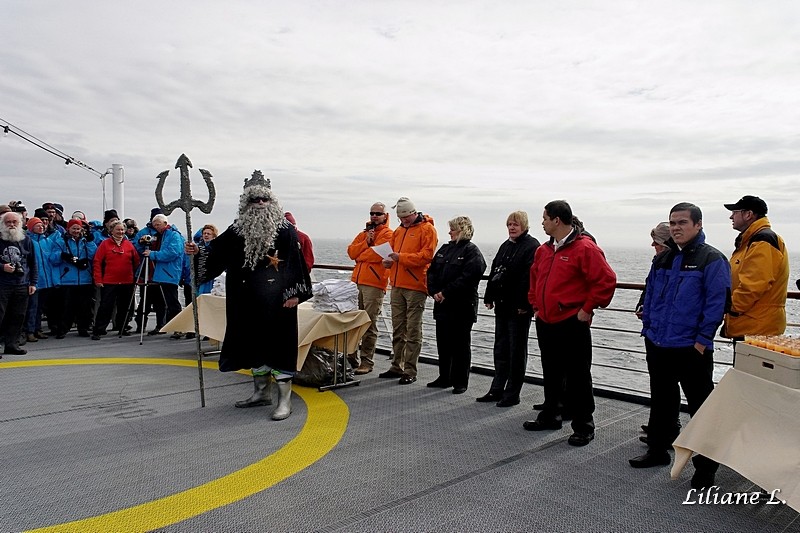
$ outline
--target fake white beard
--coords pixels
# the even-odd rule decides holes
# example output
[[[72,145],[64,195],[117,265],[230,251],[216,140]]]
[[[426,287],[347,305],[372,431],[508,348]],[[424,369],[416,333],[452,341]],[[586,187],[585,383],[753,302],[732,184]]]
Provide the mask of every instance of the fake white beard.
[[[274,199],[262,207],[246,203],[240,211],[239,216],[235,223],[237,233],[243,237],[245,245],[245,262],[244,266],[253,269],[258,261],[266,258],[270,249],[274,247],[274,242],[281,225],[286,223],[281,206]],[[259,197],[265,195],[253,193],[253,197]]]
[[[0,226],[0,239],[10,242],[20,242],[24,239],[26,234],[22,227],[10,228],[4,226]]]

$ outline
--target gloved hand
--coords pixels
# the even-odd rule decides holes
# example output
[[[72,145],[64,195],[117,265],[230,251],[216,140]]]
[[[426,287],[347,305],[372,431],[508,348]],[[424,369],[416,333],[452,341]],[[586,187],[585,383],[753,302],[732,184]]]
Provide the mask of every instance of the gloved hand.
[[[90,230],[92,229],[87,229],[85,232],[85,238],[87,242],[91,242],[94,241],[95,237],[94,232]]]
[[[77,268],[81,270],[87,270],[89,266],[89,262],[88,258],[77,259],[76,264]]]
[[[75,258],[72,253],[66,252],[62,252],[61,255],[62,260],[68,263],[73,263],[75,262]]]

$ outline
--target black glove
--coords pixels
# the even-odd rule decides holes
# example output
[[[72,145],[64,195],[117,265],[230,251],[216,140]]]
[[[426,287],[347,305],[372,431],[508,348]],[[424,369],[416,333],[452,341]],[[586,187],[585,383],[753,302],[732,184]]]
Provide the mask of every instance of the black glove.
[[[89,266],[89,262],[88,258],[77,259],[76,264],[77,268],[81,270],[87,270]]]
[[[92,229],[87,229],[85,233],[85,241],[90,242],[94,241],[95,237],[94,232],[90,230]]]
[[[68,252],[62,252],[61,255],[62,260],[68,263],[74,263],[75,260],[74,255]]]

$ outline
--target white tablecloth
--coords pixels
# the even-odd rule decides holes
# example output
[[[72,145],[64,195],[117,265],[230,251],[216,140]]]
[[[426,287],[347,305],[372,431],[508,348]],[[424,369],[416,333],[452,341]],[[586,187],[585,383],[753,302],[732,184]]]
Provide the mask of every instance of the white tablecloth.
[[[347,339],[347,354],[357,351],[359,340],[369,327],[370,319],[365,311],[360,310],[343,313],[322,313],[314,310],[308,302],[298,306],[298,371],[302,367],[311,345],[330,349],[334,347],[335,338],[346,333]],[[223,341],[226,327],[225,298],[204,293],[198,299],[199,334],[218,340]],[[192,305],[189,305],[161,329],[167,332],[183,332],[194,331],[194,327]],[[342,351],[341,336],[339,350]]]
[[[775,498],[784,500],[794,509],[800,511],[800,409],[800,390],[789,388],[732,368],[725,375],[674,443],[675,461],[671,473],[673,480],[677,477],[695,451],[735,470],[768,492],[780,488]]]

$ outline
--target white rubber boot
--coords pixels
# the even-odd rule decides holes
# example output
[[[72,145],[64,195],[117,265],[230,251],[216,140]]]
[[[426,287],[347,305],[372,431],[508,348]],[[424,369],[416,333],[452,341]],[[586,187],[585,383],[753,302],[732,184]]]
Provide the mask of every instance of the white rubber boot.
[[[254,393],[249,399],[235,402],[235,407],[240,408],[245,408],[268,405],[272,405],[272,401],[270,388],[271,376],[269,375],[258,375],[253,376],[254,384]]]
[[[291,387],[291,380],[276,383],[279,393],[278,405],[271,417],[274,420],[283,420],[289,417],[291,413],[291,396],[292,392]]]

